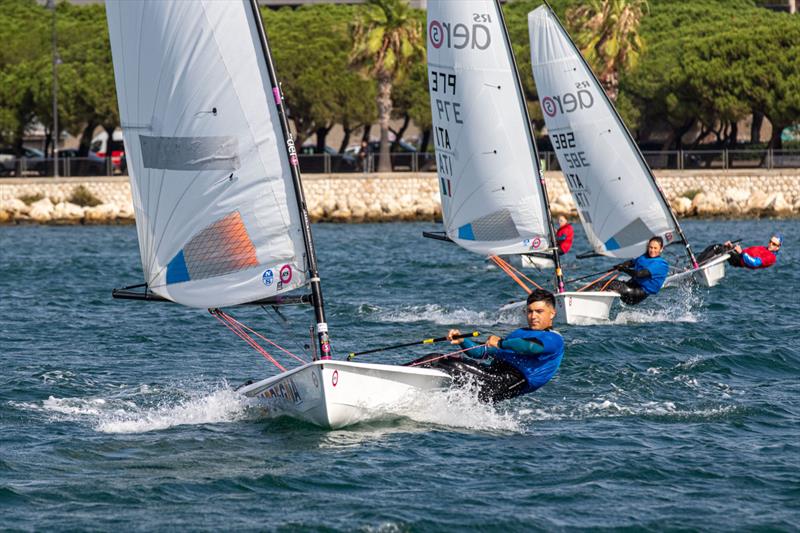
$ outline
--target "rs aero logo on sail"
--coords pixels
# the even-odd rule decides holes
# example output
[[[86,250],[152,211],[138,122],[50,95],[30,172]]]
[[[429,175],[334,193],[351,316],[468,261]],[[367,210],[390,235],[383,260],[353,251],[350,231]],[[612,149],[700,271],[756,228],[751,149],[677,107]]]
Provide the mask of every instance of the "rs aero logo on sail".
[[[473,13],[471,24],[456,23],[434,20],[430,22],[428,30],[429,39],[433,47],[437,49],[443,46],[447,48],[462,49],[468,48],[480,50],[486,50],[491,44],[491,34],[487,23],[491,23],[491,16],[487,14]]]
[[[585,89],[580,89],[575,92],[567,92],[562,95],[546,96],[540,101],[544,112],[550,117],[554,117],[558,114],[566,114],[571,113],[579,109],[588,109],[592,107],[594,103],[594,98],[591,92]]]

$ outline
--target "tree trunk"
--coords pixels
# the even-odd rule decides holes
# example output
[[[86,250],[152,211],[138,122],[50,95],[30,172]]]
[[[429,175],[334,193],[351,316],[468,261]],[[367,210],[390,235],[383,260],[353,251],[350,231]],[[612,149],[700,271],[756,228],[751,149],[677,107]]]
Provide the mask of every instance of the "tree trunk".
[[[423,131],[419,149],[420,153],[426,153],[429,145],[431,133],[431,129],[429,128]]]
[[[605,91],[612,103],[616,103],[618,97],[619,91],[619,74],[616,72],[611,72],[603,76],[601,83]]]
[[[340,154],[344,154],[347,147],[349,143],[352,133],[355,128],[350,128],[348,123],[345,122],[342,126],[343,127],[344,135],[338,151]]]
[[[410,117],[408,113],[404,113],[404,120],[403,124],[400,129],[396,132],[392,130],[395,135],[395,140],[392,144],[392,151],[396,151],[396,148],[399,142],[402,138],[409,125],[410,121]]]
[[[370,141],[370,137],[372,126],[372,124],[365,124],[362,136],[361,141],[369,143]]]
[[[782,142],[781,135],[783,130],[785,126],[776,124],[776,123],[771,121],[772,123],[772,131],[771,138],[769,142],[768,149],[771,148],[775,150],[782,150]]]
[[[316,153],[321,154],[325,153],[326,141],[327,134],[329,133],[333,126],[328,126],[326,127],[321,127],[316,129]]]
[[[729,134],[728,137],[728,146],[735,149],[738,141],[738,122],[734,120],[735,121],[731,121]]]
[[[663,149],[670,149],[674,146],[673,150],[679,150],[683,149],[683,142],[682,140],[685,134],[689,132],[694,126],[696,119],[694,118],[690,118],[681,126],[677,128],[674,128],[666,143],[664,144]]]
[[[384,75],[379,78],[377,99],[380,133],[380,146],[378,172],[391,172],[392,168],[389,147],[389,126],[392,108],[392,101],[391,97],[392,87],[392,80],[388,75]]]
[[[753,110],[752,120],[750,132],[750,141],[752,144],[756,144],[760,143],[760,136],[761,130],[763,123],[764,115],[759,111]]]

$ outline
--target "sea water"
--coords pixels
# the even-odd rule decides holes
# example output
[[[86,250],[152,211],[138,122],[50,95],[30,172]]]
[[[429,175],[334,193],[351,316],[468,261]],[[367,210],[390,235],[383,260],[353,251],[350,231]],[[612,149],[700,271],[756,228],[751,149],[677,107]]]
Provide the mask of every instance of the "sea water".
[[[243,380],[271,376],[276,368],[204,312],[166,303],[111,300],[110,289],[143,281],[133,226],[0,226],[0,358],[0,530],[209,530],[516,531],[592,528],[795,530],[800,522],[800,289],[798,221],[687,221],[684,229],[698,251],[706,244],[740,237],[748,244],[765,244],[773,228],[782,228],[787,238],[776,267],[756,272],[730,268],[718,288],[671,288],[637,306],[619,308],[608,325],[562,327],[567,352],[557,378],[534,394],[493,406],[481,405],[466,391],[450,391],[417,397],[384,418],[333,432],[292,420],[266,418],[233,391]],[[405,224],[313,226],[333,344],[338,354],[446,334],[450,327],[503,335],[524,322],[521,311],[499,312],[499,308],[523,294],[497,267],[450,244],[421,238],[434,224]],[[299,356],[308,358],[310,310],[230,309],[232,315]],[[448,345],[365,355],[363,362],[403,362]],[[605,268],[609,260],[576,261],[571,253],[564,262],[568,279]],[[678,247],[670,247],[671,262],[686,263]],[[547,274],[530,273],[539,283],[548,283]],[[586,248],[578,228],[576,251]]]

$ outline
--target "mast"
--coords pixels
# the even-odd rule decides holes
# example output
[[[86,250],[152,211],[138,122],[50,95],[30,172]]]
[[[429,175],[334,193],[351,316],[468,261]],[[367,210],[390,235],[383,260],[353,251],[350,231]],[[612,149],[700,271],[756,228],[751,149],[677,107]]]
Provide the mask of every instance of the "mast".
[[[541,169],[539,156],[523,91],[515,56],[511,46],[510,39],[501,6],[498,0],[494,0],[500,20],[501,26],[512,62],[518,96],[523,112],[529,139],[534,153],[534,159],[539,180],[539,185],[543,200],[549,233],[550,248],[553,250],[553,259],[555,267],[555,274],[554,283],[559,293],[564,292],[565,288],[558,252],[556,239],[543,171]]]
[[[657,182],[652,172],[652,170],[646,162],[640,149],[626,125],[620,116],[615,106],[606,93],[602,88],[602,85],[593,70],[585,59],[547,0],[543,0],[554,19],[567,36],[570,44],[575,51],[577,56],[583,63],[600,88],[600,92],[608,104],[622,130],[627,136],[636,153],[655,187],[662,202],[668,212],[683,243],[692,267],[697,268],[698,264],[689,242],[686,238],[674,212]]]
[[[278,82],[273,60],[264,26],[256,0],[249,0],[258,31],[261,45],[265,60],[285,142],[287,154],[291,169],[296,201],[302,221],[302,230],[309,273],[309,280],[316,321],[316,331],[321,359],[331,359],[331,350],[327,323],[325,318],[323,297],[307,207],[302,186],[296,148],[288,124],[282,91]]]

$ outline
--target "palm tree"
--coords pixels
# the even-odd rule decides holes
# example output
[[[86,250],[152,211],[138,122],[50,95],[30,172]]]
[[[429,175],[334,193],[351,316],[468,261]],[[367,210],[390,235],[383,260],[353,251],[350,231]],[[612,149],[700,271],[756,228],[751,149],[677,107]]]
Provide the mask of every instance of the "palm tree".
[[[567,11],[566,17],[567,27],[584,56],[597,75],[610,99],[616,101],[619,89],[619,77],[620,71],[634,68],[643,49],[643,43],[638,32],[640,23],[648,7],[647,0],[592,0]]]
[[[389,153],[389,125],[392,109],[392,90],[394,82],[406,76],[413,62],[424,59],[424,54],[422,30],[419,21],[414,18],[410,8],[405,0],[367,0],[367,9],[361,18],[352,25],[353,46],[350,57],[350,64],[364,76],[376,79],[378,84],[377,104],[381,134],[378,171],[391,171],[391,163]]]

